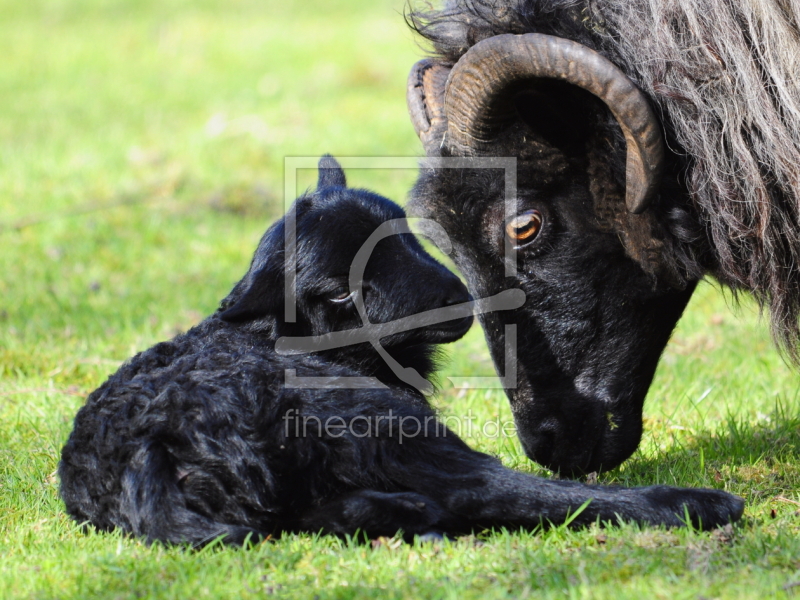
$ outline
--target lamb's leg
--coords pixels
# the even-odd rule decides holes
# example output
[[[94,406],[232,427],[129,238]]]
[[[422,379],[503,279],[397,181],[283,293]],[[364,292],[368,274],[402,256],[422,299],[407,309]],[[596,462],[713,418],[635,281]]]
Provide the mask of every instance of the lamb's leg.
[[[372,490],[360,490],[339,497],[321,506],[309,510],[303,515],[297,528],[302,531],[321,532],[342,536],[360,533],[371,538],[382,536],[391,536],[401,531],[406,539],[430,533],[462,532],[468,530],[468,523],[445,510],[431,498],[412,492],[385,493]]]
[[[392,474],[393,479],[401,486],[432,498],[448,512],[465,519],[476,526],[531,527],[546,523],[559,524],[564,522],[584,505],[588,504],[574,521],[578,525],[598,520],[616,522],[622,520],[654,525],[679,526],[684,524],[687,514],[693,525],[708,529],[737,520],[742,516],[744,503],[742,499],[722,491],[706,489],[685,489],[662,486],[631,488],[591,485],[571,481],[549,480],[505,468],[496,459],[472,450],[450,431],[444,432],[442,427],[438,435],[421,436],[404,440],[402,451],[397,453],[396,461],[403,466]]]
[[[144,537],[148,542],[159,541],[170,543],[188,543],[199,548],[218,538],[231,545],[242,545],[247,540],[255,542],[266,536],[266,532],[261,532],[249,527],[218,522],[194,510],[188,505],[186,497],[180,489],[168,453],[157,444],[149,444],[140,448],[131,459],[122,478],[122,487],[116,525],[138,536]]]
[[[596,520],[616,522],[621,520],[653,525],[679,526],[685,524],[687,515],[693,526],[709,529],[737,520],[741,517],[744,504],[740,498],[719,490],[674,488],[666,486],[654,486],[639,488],[592,486],[570,481],[554,481],[535,477],[496,466],[482,470],[483,485],[476,488],[448,489],[436,499],[453,513],[468,516],[475,524],[512,527],[528,527],[546,523],[561,524],[586,504],[582,511],[573,521],[577,524],[586,524]]]

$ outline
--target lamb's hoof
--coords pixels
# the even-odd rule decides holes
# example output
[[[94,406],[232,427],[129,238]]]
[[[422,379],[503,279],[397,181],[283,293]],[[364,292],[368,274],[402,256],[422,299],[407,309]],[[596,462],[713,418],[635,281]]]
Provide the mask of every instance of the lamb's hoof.
[[[430,531],[423,534],[415,536],[414,540],[416,544],[439,544],[443,542],[446,538],[442,533],[434,531]]]

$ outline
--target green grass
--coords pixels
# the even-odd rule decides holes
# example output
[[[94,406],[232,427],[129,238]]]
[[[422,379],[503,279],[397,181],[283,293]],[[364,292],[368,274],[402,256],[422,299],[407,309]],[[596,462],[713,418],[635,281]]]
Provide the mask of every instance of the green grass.
[[[750,302],[734,312],[716,287],[702,284],[667,350],[647,401],[644,441],[633,459],[601,480],[632,485],[658,483],[725,488],[748,499],[744,523],[727,534],[625,527],[524,533],[490,532],[440,545],[405,545],[389,539],[374,547],[307,535],[293,536],[244,551],[211,546],[200,552],[145,545],[119,535],[82,534],[66,517],[57,495],[56,464],[73,416],[83,400],[126,357],[185,328],[211,311],[243,272],[263,228],[282,211],[284,156],[412,156],[421,153],[405,112],[405,73],[421,53],[402,22],[400,0],[266,0],[0,0],[0,313],[0,598],[256,598],[270,595],[291,597],[588,598],[717,598],[792,597],[800,582],[800,422],[797,377],[780,359]],[[444,414],[474,413],[477,423],[511,418],[505,398],[496,391],[460,391],[446,385],[436,402]],[[493,371],[478,329],[454,346],[444,375],[489,375]],[[351,181],[402,201],[416,174],[411,171],[349,171]],[[469,443],[500,456],[508,466],[540,473],[524,456],[516,439],[477,434]],[[301,187],[314,180],[311,172],[300,174]]]

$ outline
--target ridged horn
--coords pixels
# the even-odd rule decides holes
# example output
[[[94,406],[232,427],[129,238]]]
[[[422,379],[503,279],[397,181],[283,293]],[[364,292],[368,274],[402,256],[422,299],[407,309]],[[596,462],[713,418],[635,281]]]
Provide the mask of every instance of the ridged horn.
[[[413,126],[425,149],[427,155],[434,156],[439,154],[439,150],[447,129],[447,123],[444,113],[444,90],[450,71],[450,67],[429,59],[425,59],[416,63],[410,72],[407,85],[407,104]]]
[[[644,95],[626,75],[608,60],[588,47],[562,38],[541,34],[504,34],[485,39],[468,50],[451,70],[446,86],[444,113],[447,123],[445,143],[458,155],[471,156],[490,150],[491,137],[498,121],[508,109],[508,96],[521,88],[526,79],[545,78],[560,79],[585,89],[599,98],[608,106],[623,132],[627,146],[626,173],[626,206],[631,213],[640,213],[646,209],[658,187],[664,156],[664,147],[660,125]]]

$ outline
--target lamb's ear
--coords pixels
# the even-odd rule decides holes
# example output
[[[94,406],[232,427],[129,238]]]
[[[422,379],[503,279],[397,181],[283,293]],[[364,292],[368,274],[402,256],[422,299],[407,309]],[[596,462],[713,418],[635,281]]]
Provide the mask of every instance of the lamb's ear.
[[[221,319],[230,322],[239,322],[259,319],[269,315],[277,315],[283,310],[284,302],[284,278],[282,270],[274,268],[274,265],[267,265],[257,271],[249,273],[234,289],[224,302],[218,314]]]
[[[319,173],[317,187],[319,189],[325,187],[346,187],[347,184],[344,172],[338,162],[330,155],[327,154],[321,157],[318,166]]]

